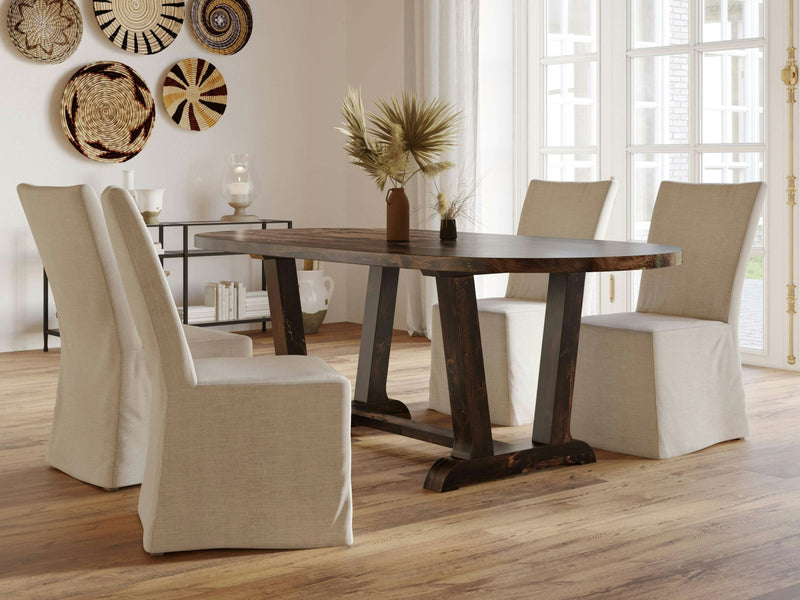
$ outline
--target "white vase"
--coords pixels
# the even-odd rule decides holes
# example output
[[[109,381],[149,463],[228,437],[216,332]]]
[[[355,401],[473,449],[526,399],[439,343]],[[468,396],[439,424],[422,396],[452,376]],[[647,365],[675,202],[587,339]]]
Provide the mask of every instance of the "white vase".
[[[324,270],[303,270],[297,272],[299,292],[305,333],[316,333],[324,320],[334,288],[334,282],[332,278],[324,275]]]
[[[136,200],[139,210],[143,217],[147,225],[154,225],[159,223],[158,217],[162,210],[163,206],[163,198],[165,191],[164,187],[154,189],[136,189]]]

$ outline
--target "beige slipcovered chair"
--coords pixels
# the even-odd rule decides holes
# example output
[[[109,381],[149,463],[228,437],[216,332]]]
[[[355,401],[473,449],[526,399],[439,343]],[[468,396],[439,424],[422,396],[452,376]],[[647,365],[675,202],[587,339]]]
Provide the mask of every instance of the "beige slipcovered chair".
[[[49,280],[58,310],[61,339],[60,368],[54,416],[46,456],[47,464],[80,480],[109,490],[141,483],[145,464],[151,384],[139,337],[136,331],[114,257],[99,200],[89,186],[45,187],[19,184],[18,193]],[[252,356],[252,340],[244,336],[187,326],[187,336],[198,341],[192,348],[198,355]]]
[[[648,241],[682,247],[684,264],[672,268],[643,271],[636,312],[585,317],[582,321],[576,369],[571,426],[573,436],[598,448],[650,458],[667,458],[689,453],[726,440],[744,438],[748,433],[738,339],[738,316],[745,270],[766,189],[763,183],[732,184],[693,184],[662,182],[653,212]]]
[[[548,274],[510,274],[505,297],[478,299],[478,306],[490,418],[495,425],[511,426],[531,423],[534,415],[547,295]],[[518,235],[591,239],[602,237],[606,231],[617,186],[614,180],[581,183],[532,180],[529,185],[519,222]],[[429,408],[451,414],[438,305],[434,305],[433,312]]]
[[[212,358],[192,360],[165,278],[132,200],[121,188],[107,188],[102,196],[103,207],[123,281],[154,381],[163,392],[154,396],[146,471],[139,498],[139,514],[144,529],[143,546],[150,554],[206,548],[296,548],[352,544],[352,504],[350,474],[350,382],[319,358],[308,356],[267,356],[255,358]]]

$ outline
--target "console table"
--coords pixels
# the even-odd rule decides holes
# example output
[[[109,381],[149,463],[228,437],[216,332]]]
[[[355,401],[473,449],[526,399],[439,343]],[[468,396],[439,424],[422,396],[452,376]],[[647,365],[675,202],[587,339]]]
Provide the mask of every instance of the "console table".
[[[249,221],[222,221],[218,220],[161,222],[147,227],[158,231],[157,240],[163,251],[158,255],[163,266],[166,259],[181,259],[183,283],[181,303],[183,308],[183,322],[188,324],[188,297],[189,263],[190,258],[243,254],[239,252],[219,251],[191,248],[189,244],[189,228],[217,226],[260,225],[260,230],[266,230],[268,225],[282,224],[288,229],[292,229],[292,221],[283,219],[256,219]],[[43,269],[43,351],[48,352],[48,336],[60,337],[60,330],[50,327],[49,320],[49,285],[46,273]],[[215,320],[191,323],[196,326],[205,326],[228,325],[247,323],[261,323],[262,332],[266,330],[266,323],[270,321],[268,317],[244,318],[219,321]],[[165,233],[167,229],[181,229],[182,243],[180,249],[167,250],[165,244],[166,237]],[[261,289],[266,291],[266,282],[262,271],[261,282]]]
[[[441,492],[457,489],[460,485],[495,479],[547,467],[595,462],[592,447],[570,435],[571,402],[586,272],[649,269],[681,264],[681,248],[638,242],[621,242],[467,233],[460,233],[457,241],[440,242],[438,232],[413,230],[409,242],[387,242],[385,230],[359,229],[298,229],[207,232],[194,236],[197,247],[262,256],[267,282],[276,354],[306,354],[306,350],[294,258],[313,259],[370,266],[352,414],[352,424],[372,427],[452,448],[451,454],[436,461],[428,473],[423,487]],[[505,272],[541,272],[550,273],[542,349],[540,375],[531,442],[519,446],[492,440],[477,306],[473,275]],[[451,407],[452,431],[411,420],[406,405],[387,396],[386,386],[399,268],[415,269],[436,278]]]

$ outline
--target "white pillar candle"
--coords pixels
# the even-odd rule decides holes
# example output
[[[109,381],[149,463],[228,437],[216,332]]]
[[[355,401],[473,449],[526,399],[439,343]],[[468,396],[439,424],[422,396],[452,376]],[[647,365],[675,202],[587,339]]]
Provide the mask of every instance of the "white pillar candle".
[[[135,189],[134,182],[134,170],[123,170],[123,187],[124,189],[133,191]]]
[[[250,189],[249,182],[234,182],[229,184],[229,190],[231,195],[244,195],[249,194]]]

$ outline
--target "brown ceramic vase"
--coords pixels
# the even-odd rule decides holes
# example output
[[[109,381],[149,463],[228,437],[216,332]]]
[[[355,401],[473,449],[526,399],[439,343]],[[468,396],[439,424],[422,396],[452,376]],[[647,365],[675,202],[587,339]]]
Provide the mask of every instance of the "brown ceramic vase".
[[[409,202],[403,187],[398,188],[391,188],[388,192],[386,198],[387,207],[386,218],[386,237],[387,241],[409,241]]]

